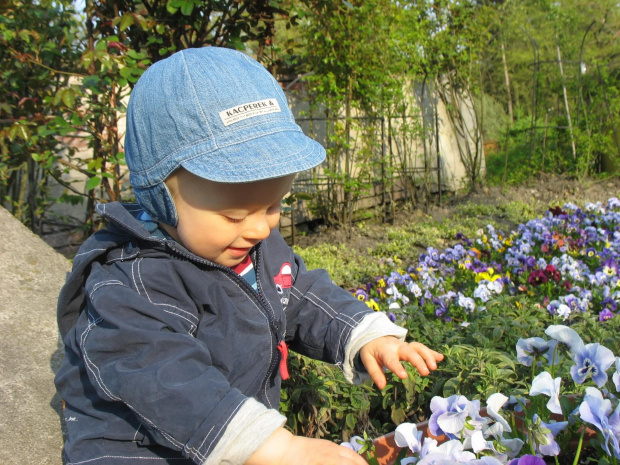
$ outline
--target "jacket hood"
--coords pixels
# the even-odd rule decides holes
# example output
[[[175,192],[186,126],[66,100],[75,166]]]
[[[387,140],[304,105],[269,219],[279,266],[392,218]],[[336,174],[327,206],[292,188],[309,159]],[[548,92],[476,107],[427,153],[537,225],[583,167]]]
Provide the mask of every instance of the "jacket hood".
[[[131,247],[131,253],[140,253],[136,245],[143,241],[148,241],[150,245],[150,254],[164,254],[166,241],[152,237],[136,217],[144,210],[136,204],[121,204],[117,202],[107,204],[97,204],[96,210],[102,217],[108,221],[108,227],[95,233],[84,242],[74,257],[72,271],[68,273],[66,281],[59,295],[57,310],[57,319],[60,332],[63,339],[77,321],[80,314],[86,303],[86,296],[84,290],[84,285],[89,274],[91,265],[96,262],[113,259],[118,253],[118,259],[123,259],[125,246]]]

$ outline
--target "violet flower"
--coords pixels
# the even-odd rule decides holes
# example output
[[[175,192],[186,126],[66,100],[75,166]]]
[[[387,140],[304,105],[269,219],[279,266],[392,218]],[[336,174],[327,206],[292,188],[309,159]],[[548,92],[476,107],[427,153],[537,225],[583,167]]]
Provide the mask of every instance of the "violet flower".
[[[487,400],[487,415],[498,424],[501,425],[501,432],[511,432],[512,430],[506,420],[499,414],[499,410],[504,406],[509,399],[508,397],[502,394],[498,393],[493,393]]]
[[[547,341],[539,337],[533,337],[526,339],[519,339],[516,346],[517,356],[517,361],[523,365],[527,366],[531,366],[536,356],[541,354],[547,360],[549,364],[553,364],[555,349],[558,341],[553,340]],[[558,355],[556,355],[555,357],[557,362]]]
[[[586,394],[582,403],[579,408],[579,413],[582,420],[593,425],[601,431],[604,439],[602,446],[608,455],[611,455],[609,447],[610,440],[613,447],[615,456],[620,459],[620,446],[619,442],[620,436],[620,403],[617,407],[613,414],[610,416],[612,405],[610,399],[604,399],[602,393],[596,389],[592,388],[587,390]]]
[[[416,425],[412,423],[403,423],[398,425],[394,434],[394,439],[397,446],[402,448],[407,446],[411,452],[416,453],[420,452],[422,448],[422,442],[423,431],[418,431]]]
[[[571,353],[574,353],[580,350],[585,346],[581,338],[576,331],[566,326],[562,325],[551,325],[544,331],[548,336],[554,339],[567,345]]]
[[[525,455],[519,458],[516,458],[509,462],[508,465],[546,465],[546,462],[541,458],[534,455]]]
[[[558,444],[555,440],[556,435],[568,426],[568,422],[557,422],[545,423],[539,418],[537,414],[534,414],[533,419],[533,431],[536,451],[541,454],[554,456],[560,454],[560,448]]]
[[[367,301],[369,297],[368,293],[362,289],[357,289],[354,295],[358,300],[363,301]]]
[[[547,408],[552,412],[558,414],[562,414],[562,411],[559,400],[559,395],[561,380],[559,377],[553,379],[547,371],[541,373],[533,379],[529,395],[532,396],[543,394],[551,398],[550,399],[547,404]]]
[[[468,417],[477,421],[481,421],[482,419],[479,414],[480,406],[479,400],[469,401],[465,396],[459,395],[453,395],[446,399],[439,396],[433,397],[430,404],[431,411],[433,412],[429,420],[429,429],[432,435],[437,436],[444,434],[451,438],[457,438],[464,427]]]
[[[608,308],[604,308],[599,314],[599,321],[603,322],[613,318],[614,315],[613,315],[612,311]]]
[[[352,450],[357,453],[364,447],[364,439],[359,436],[353,436],[348,442],[344,442],[340,443],[340,446],[342,446]]]
[[[598,343],[591,343],[586,345],[574,354],[573,359],[576,364],[571,367],[570,372],[573,379],[577,384],[582,384],[589,375],[592,379],[599,388],[603,387],[606,383],[608,379],[607,371],[614,362],[615,358],[612,351]]]
[[[444,463],[448,464],[451,461],[458,463],[469,463],[477,457],[471,452],[463,450],[463,445],[459,440],[453,439],[442,444],[437,447],[419,461],[416,465],[438,465]]]
[[[616,388],[616,392],[620,392],[620,357],[616,357],[615,364],[616,372],[612,375],[612,379]]]
[[[571,309],[568,305],[564,304],[562,304],[558,307],[557,311],[557,315],[561,317],[565,320],[569,318],[571,313]]]

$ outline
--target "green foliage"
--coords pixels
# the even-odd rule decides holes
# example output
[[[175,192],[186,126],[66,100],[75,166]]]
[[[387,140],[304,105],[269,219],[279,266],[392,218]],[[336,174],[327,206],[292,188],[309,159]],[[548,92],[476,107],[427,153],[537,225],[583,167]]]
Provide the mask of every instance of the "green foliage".
[[[3,64],[0,73],[0,88],[3,98],[0,104],[0,197],[4,205],[16,216],[35,231],[39,231],[39,219],[54,200],[48,198],[49,192],[48,173],[58,178],[62,170],[53,164],[53,156],[63,146],[56,134],[45,131],[45,125],[54,117],[57,107],[74,104],[74,89],[69,83],[69,75],[74,68],[79,56],[75,49],[75,37],[78,25],[70,1],[62,1],[53,3],[12,0],[3,3],[3,13],[0,19],[0,58]]]
[[[376,396],[374,389],[368,382],[358,385],[353,385],[346,381],[338,368],[297,355],[293,353],[289,360],[292,375],[285,383],[285,388],[282,392],[280,407],[281,412],[287,416],[287,426],[294,434],[335,440],[356,435],[362,435],[364,431],[378,431],[377,426],[370,421],[371,399]]]
[[[568,0],[560,2],[528,0],[521,2],[504,2],[496,7],[494,13],[494,38],[487,45],[485,54],[488,58],[485,68],[484,90],[504,103],[505,109],[514,108],[514,117],[504,129],[504,136],[499,139],[500,149],[487,163],[491,183],[518,183],[541,172],[573,174],[578,177],[595,174],[602,169],[614,169],[609,161],[620,157],[620,145],[616,130],[612,130],[619,114],[610,112],[617,104],[618,65],[612,57],[618,53],[618,43],[614,35],[620,25],[620,11],[616,2],[606,0],[588,3],[577,0]],[[562,58],[562,69],[557,61]]]

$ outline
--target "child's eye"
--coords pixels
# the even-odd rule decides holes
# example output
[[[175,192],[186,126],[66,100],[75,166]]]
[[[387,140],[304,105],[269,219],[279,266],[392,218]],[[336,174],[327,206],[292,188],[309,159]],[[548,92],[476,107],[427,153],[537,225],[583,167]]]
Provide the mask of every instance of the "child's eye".
[[[243,218],[232,218],[234,217],[225,216],[225,218],[228,222],[233,223],[239,223],[243,221]]]

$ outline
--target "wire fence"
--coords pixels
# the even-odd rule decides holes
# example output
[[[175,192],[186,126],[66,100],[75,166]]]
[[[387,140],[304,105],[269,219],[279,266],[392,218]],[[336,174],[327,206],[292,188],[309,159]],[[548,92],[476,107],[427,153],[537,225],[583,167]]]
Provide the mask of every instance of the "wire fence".
[[[436,111],[419,115],[330,117],[314,116],[296,118],[304,133],[326,146],[329,159],[316,169],[299,174],[294,181],[291,192],[295,194],[303,193],[313,201],[300,200],[293,203],[280,225],[285,235],[288,228],[292,244],[295,240],[296,225],[314,220],[325,221],[321,216],[329,215],[328,210],[350,210],[349,219],[364,216],[361,211],[374,209],[384,221],[390,218],[390,212],[397,202],[407,202],[415,205],[423,202],[428,205],[433,199],[440,203],[444,192],[439,135],[439,119]],[[335,124],[343,123],[355,123],[354,134],[344,146],[337,146],[330,138]],[[346,167],[345,157],[353,161]],[[355,184],[355,190],[346,184]]]

